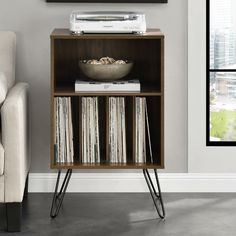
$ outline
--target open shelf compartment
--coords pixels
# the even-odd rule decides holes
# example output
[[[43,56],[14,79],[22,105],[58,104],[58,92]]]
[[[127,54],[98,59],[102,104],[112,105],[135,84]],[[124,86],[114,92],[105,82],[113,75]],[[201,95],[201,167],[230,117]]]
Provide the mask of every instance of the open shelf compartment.
[[[53,55],[54,58],[53,63],[54,77],[55,77],[53,85],[54,87],[54,93],[67,92],[65,91],[74,92],[75,79],[88,80],[88,79],[79,68],[78,64],[79,60],[96,59],[106,56],[112,57],[115,59],[130,60],[134,62],[134,65],[129,75],[122,79],[139,79],[142,87],[142,92],[151,93],[160,93],[162,88],[161,85],[162,59],[161,55],[162,45],[162,41],[161,37],[156,39],[145,39],[141,40],[137,39],[83,39],[76,40],[72,39],[63,40],[65,39],[54,39],[53,48],[54,46]]]
[[[109,98],[119,98],[119,96],[115,97],[105,96],[97,96],[98,106],[99,141],[100,163],[83,163],[82,145],[82,97],[71,97],[72,113],[73,135],[74,157],[74,163],[61,163],[57,162],[55,157],[56,153],[54,149],[54,160],[51,166],[53,168],[110,168],[146,168],[155,166],[159,168],[163,167],[163,153],[162,144],[163,140],[162,136],[163,128],[161,110],[161,97],[141,97],[146,99],[148,117],[146,117],[145,122],[146,158],[146,162],[142,163],[137,163],[135,160],[135,124],[136,116],[134,103],[137,97],[136,96],[130,97],[131,96],[124,97],[125,109],[125,130],[123,130],[125,134],[125,144],[126,148],[125,150],[127,159],[125,163],[111,163],[110,159],[109,138],[109,116],[110,112],[109,107]],[[149,129],[151,143],[149,143],[148,130]],[[148,122],[149,126],[147,124],[147,118]]]

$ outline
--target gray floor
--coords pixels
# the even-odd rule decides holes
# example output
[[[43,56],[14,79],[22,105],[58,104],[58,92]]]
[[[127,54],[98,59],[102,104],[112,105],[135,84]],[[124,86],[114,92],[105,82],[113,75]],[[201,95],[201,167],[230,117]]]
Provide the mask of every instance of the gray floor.
[[[29,194],[28,199],[24,202],[22,229],[22,233],[9,233],[6,235],[14,235],[67,236],[147,236],[206,236],[231,236],[236,235],[236,194],[175,194],[171,193],[163,195],[164,199],[167,216],[165,221],[158,219],[149,194],[67,194],[64,200],[63,207],[60,213],[56,219],[51,220],[49,216],[49,212],[51,204],[52,194]],[[5,226],[5,209],[4,205],[0,205],[0,234],[5,234],[4,230]]]

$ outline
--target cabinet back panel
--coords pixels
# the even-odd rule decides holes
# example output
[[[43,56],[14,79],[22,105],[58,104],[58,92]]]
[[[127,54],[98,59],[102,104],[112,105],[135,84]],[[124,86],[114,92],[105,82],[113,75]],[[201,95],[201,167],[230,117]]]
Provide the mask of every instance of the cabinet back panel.
[[[76,40],[70,39],[66,40],[60,39],[54,39],[54,61],[55,59],[54,70],[55,77],[54,84],[55,88],[64,86],[73,87],[74,83],[77,78],[86,79],[86,78],[80,70],[78,66],[78,61],[86,59],[98,59],[104,56],[112,57],[117,60],[119,59],[135,61],[131,72],[126,78],[138,78],[143,83],[153,84],[157,89],[161,88],[161,39],[142,39],[144,40],[134,39],[127,40],[119,39],[88,39],[84,40],[82,39]]]

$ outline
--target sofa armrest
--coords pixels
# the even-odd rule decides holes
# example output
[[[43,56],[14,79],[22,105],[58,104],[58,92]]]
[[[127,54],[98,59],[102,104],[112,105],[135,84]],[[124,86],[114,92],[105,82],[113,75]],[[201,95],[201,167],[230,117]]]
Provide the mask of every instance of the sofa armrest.
[[[28,84],[24,83],[18,83],[13,87],[11,88],[3,104],[1,109],[2,129],[2,142],[4,149],[5,153],[4,157],[5,161],[4,172],[4,176],[5,202],[22,202],[23,197],[25,182],[29,170],[30,162],[29,152],[28,127],[28,104],[27,100],[28,94]]]

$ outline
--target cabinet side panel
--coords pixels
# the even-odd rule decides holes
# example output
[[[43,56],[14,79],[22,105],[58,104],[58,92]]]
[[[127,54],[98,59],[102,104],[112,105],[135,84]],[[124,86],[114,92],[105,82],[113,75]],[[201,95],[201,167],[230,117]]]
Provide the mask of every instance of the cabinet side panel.
[[[107,159],[107,144],[106,140],[107,130],[107,120],[106,103],[106,97],[102,96],[100,97],[98,97],[98,106],[99,124],[99,131],[100,149],[100,157],[101,163],[106,163]]]
[[[125,97],[125,115],[126,113],[125,120],[126,138],[126,147],[127,163],[134,163],[134,141],[135,137],[134,128],[134,124],[133,101],[133,97]]]
[[[165,78],[164,80],[165,72],[164,60],[165,56],[165,45],[164,36],[161,40],[161,95],[162,93],[161,100],[161,141],[161,163],[160,163],[162,168],[164,168],[165,164],[165,160],[164,156],[165,156],[164,149],[165,143],[164,145],[165,135],[165,129],[164,131],[165,123],[165,113],[164,115],[165,107],[164,99],[165,97]]]
[[[81,147],[80,136],[80,122],[81,118],[80,105],[80,98],[78,97],[73,97],[71,98],[72,114],[73,134],[73,138],[74,154],[74,161],[80,163],[81,161],[80,151]]]
[[[51,167],[55,164],[54,149],[54,136],[55,130],[54,132],[55,127],[54,112],[54,95],[53,97],[54,91],[54,84],[55,80],[54,75],[54,62],[55,58],[54,57],[54,41],[51,37],[50,42],[50,55],[51,65],[50,69],[51,77],[51,88],[50,105],[50,161]]]

